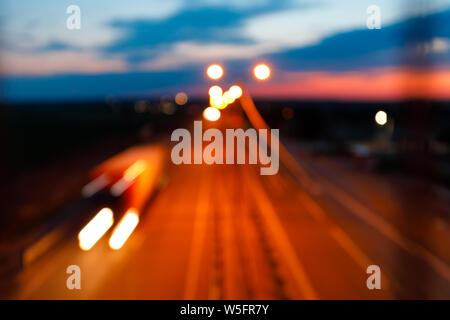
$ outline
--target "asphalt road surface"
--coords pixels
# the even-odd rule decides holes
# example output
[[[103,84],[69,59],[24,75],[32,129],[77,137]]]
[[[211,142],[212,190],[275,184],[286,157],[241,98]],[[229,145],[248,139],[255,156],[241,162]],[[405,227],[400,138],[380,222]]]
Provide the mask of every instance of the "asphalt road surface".
[[[351,166],[328,159],[317,159],[294,149],[293,154],[304,170],[301,176],[293,174],[282,165],[277,176],[261,176],[257,165],[174,165],[169,161],[164,173],[165,185],[142,210],[139,224],[121,250],[111,250],[108,245],[109,232],[89,251],[81,251],[75,234],[26,267],[18,276],[9,298],[28,299],[379,299],[402,298],[450,298],[450,242],[448,202],[446,191],[424,192],[407,182],[392,182],[388,178],[353,170]],[[66,286],[68,265],[78,265],[81,270],[81,290],[69,290]],[[366,271],[369,265],[378,265],[381,270],[381,290],[369,290],[366,284],[369,275]]]

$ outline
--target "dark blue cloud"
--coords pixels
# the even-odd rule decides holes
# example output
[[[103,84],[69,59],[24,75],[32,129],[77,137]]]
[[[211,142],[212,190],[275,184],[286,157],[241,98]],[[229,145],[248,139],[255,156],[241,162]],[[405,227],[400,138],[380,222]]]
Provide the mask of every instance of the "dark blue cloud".
[[[165,44],[169,44],[180,41],[192,40],[201,42],[218,41],[230,41],[243,40],[240,36],[228,33],[223,29],[239,26],[245,14],[228,10],[206,9],[198,9],[196,10],[184,11],[175,16],[163,21],[141,20],[123,21],[119,20],[111,22],[111,26],[123,32],[127,35],[107,48],[111,52],[122,52],[131,49],[141,49],[154,48],[158,45]]]
[[[204,7],[192,8],[184,10],[175,15],[164,20],[147,20],[143,19],[133,20],[112,20],[109,25],[125,36],[104,48],[104,53],[109,54],[120,53],[125,55],[128,62],[135,62],[151,58],[153,54],[156,54],[155,50],[161,50],[168,49],[173,43],[184,41],[194,41],[200,43],[251,43],[252,40],[236,32],[243,25],[244,21],[250,17],[266,12],[272,12],[289,6],[288,0],[274,0],[263,6],[249,10],[239,10],[231,8],[215,7]]]
[[[448,52],[425,55],[419,49],[424,43],[429,42],[434,38],[443,38],[450,39],[450,10],[425,16],[412,18],[377,30],[362,29],[333,35],[324,39],[318,44],[307,47],[289,50],[271,55],[267,58],[274,60],[281,68],[292,70],[345,70],[358,68],[377,67],[396,65],[407,65],[412,66],[442,63],[450,63],[450,56]]]
[[[238,27],[242,20],[244,15],[242,13],[226,10],[200,9],[196,10],[184,11],[175,16],[163,21],[141,20],[123,21],[119,20],[111,22],[111,26],[126,34],[122,38],[105,48],[104,52],[108,54],[120,53],[124,55],[127,61],[132,63],[150,59],[158,54],[157,50],[170,50],[169,46],[174,43],[182,41],[195,41],[204,43],[212,41],[221,42],[243,42],[247,40],[226,30],[227,28]]]
[[[52,41],[43,46],[36,49],[35,52],[57,51],[70,50],[75,50],[76,48],[72,46],[62,42],[58,41]]]

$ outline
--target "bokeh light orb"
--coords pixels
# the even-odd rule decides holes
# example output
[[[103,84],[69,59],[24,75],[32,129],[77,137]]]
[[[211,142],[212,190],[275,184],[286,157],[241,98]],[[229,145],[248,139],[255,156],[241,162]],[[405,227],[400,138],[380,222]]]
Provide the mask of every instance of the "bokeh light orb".
[[[209,90],[209,93],[210,97],[215,97],[222,96],[223,91],[221,87],[216,85],[212,86]]]
[[[188,98],[187,94],[183,92],[180,92],[176,94],[175,99],[176,104],[181,106],[182,105],[186,104],[188,100]]]
[[[269,67],[265,64],[260,64],[254,67],[254,73],[255,77],[259,80],[265,80],[269,78],[271,73],[271,71]]]
[[[387,122],[387,113],[385,111],[381,110],[376,113],[375,118],[376,123],[381,126],[385,125]]]
[[[210,106],[218,109],[222,109],[226,107],[226,103],[225,103],[222,95],[218,95],[220,96],[212,96],[210,99]]]
[[[206,72],[209,78],[213,79],[214,80],[220,79],[223,76],[224,72],[223,68],[219,65],[217,64],[213,64],[208,67]]]
[[[241,88],[237,85],[233,85],[228,91],[233,98],[236,99],[240,98],[242,96],[243,92]]]
[[[207,107],[203,112],[203,116],[206,120],[211,121],[216,121],[220,118],[221,114],[221,113],[217,108],[211,107]]]
[[[224,102],[228,105],[229,104],[233,103],[235,100],[235,99],[230,92],[231,91],[226,91],[223,95],[222,97]]]

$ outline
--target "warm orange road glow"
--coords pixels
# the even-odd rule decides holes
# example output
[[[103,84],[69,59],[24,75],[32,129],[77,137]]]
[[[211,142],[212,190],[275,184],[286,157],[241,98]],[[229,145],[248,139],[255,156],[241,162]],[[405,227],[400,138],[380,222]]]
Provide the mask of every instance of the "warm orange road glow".
[[[121,248],[125,243],[132,233],[134,229],[135,229],[139,222],[139,217],[137,211],[134,209],[129,209],[119,223],[114,230],[112,235],[109,241],[109,245],[112,249],[117,250]]]
[[[254,74],[256,78],[260,80],[264,80],[268,79],[271,73],[270,69],[267,65],[263,64],[258,64],[260,65],[255,66],[254,70]]]
[[[99,211],[95,217],[79,232],[78,236],[79,242],[79,246],[82,250],[87,251],[91,249],[97,242],[109,229],[113,223],[113,213],[111,209],[107,208],[103,208],[103,209]]]
[[[385,125],[387,122],[387,113],[384,111],[381,110],[376,113],[375,118],[376,123],[381,126]]]
[[[241,88],[237,85],[233,85],[228,91],[233,98],[236,99],[240,98],[242,96],[243,92]]]
[[[207,107],[203,112],[203,117],[207,120],[212,121],[216,121],[220,118],[221,114],[219,110],[213,107]]]
[[[222,67],[220,65],[214,64],[208,67],[206,72],[209,78],[216,80],[221,78],[224,72]]]

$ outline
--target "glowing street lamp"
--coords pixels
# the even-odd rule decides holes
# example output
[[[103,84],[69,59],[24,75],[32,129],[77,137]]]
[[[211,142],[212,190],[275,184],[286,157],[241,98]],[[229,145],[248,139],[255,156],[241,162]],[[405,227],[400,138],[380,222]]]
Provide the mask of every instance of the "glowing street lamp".
[[[235,100],[235,98],[231,95],[230,91],[226,91],[223,95],[222,98],[224,103],[228,105],[229,104],[233,103]]]
[[[221,113],[217,108],[211,107],[207,107],[203,112],[203,117],[207,120],[212,121],[216,121],[220,118],[221,114]]]
[[[221,109],[225,107],[222,95],[223,93],[222,87],[215,85],[209,89],[210,101],[210,106],[214,107],[215,108]]]
[[[220,86],[215,85],[209,88],[210,106],[203,111],[203,117],[207,120],[212,121],[216,121],[220,118],[221,114],[220,110],[224,109],[230,104],[231,104],[242,96],[243,92],[242,88],[240,86],[236,85],[231,86],[228,91],[224,92]],[[259,64],[254,67],[253,72],[255,77],[259,80],[265,80],[269,78],[271,73],[270,68],[265,64]],[[215,64],[208,66],[206,73],[208,77],[214,80],[220,79],[224,73],[224,69],[219,64]]]
[[[226,106],[226,104],[221,94],[220,96],[216,96],[210,97],[210,106],[219,109],[224,109]]]
[[[216,64],[213,64],[208,67],[206,72],[209,78],[216,80],[220,79],[223,75],[224,71],[222,67],[220,65]]]
[[[242,96],[243,92],[241,88],[237,85],[233,85],[228,91],[233,98],[236,99],[240,98]]]
[[[271,73],[271,71],[269,67],[265,64],[258,64],[258,65],[254,67],[253,72],[254,72],[254,76],[259,80],[265,80],[269,78]]]
[[[375,120],[378,125],[383,126],[387,123],[387,113],[385,111],[381,110],[377,112],[375,116]]]
[[[213,86],[209,89],[209,93],[210,97],[214,97],[221,96],[223,92],[222,88],[219,86],[215,85]]]

